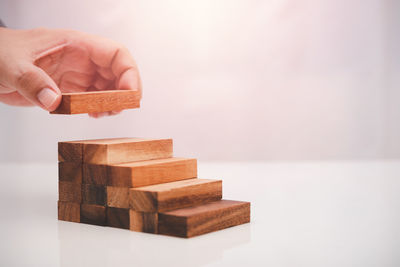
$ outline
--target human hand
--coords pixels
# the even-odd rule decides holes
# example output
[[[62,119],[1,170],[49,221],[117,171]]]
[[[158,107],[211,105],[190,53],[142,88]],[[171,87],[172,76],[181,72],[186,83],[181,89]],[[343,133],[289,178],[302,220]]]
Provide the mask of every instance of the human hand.
[[[101,90],[142,90],[140,77],[136,63],[127,49],[119,44],[110,40],[80,32],[70,30],[50,29],[14,30],[0,27],[0,101],[9,105],[26,106],[36,105],[51,112],[57,108],[61,100],[61,93]],[[93,113],[88,115],[95,117],[117,114],[121,111],[114,111],[103,113]]]

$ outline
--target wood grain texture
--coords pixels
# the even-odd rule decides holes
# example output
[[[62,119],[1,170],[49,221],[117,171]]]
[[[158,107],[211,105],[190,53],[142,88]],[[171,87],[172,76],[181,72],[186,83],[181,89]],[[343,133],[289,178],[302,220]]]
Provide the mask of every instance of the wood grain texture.
[[[129,210],[130,220],[130,230],[138,232],[155,233],[159,232],[158,231],[158,214],[156,213],[136,212],[138,211]]]
[[[106,185],[107,183],[108,172],[108,168],[106,165],[90,164],[85,164],[87,163],[83,164],[83,183],[85,184]]]
[[[108,207],[107,210],[107,225],[111,227],[126,229],[130,229],[130,220],[129,209],[124,208],[120,208]]]
[[[91,91],[72,93],[63,93],[61,102],[58,108],[50,114],[76,114],[89,113],[113,111],[126,109],[139,108],[140,106],[141,91],[125,90],[109,90],[107,91]]]
[[[246,202],[226,200],[222,200],[213,202],[193,207],[158,213],[158,233],[168,235],[183,237],[191,237],[219,230],[245,223],[250,222],[250,203]]]
[[[135,211],[152,212],[158,212],[193,206],[222,199],[222,180],[198,179],[189,179],[185,180],[143,187],[133,188],[129,190],[130,207]]]
[[[59,142],[58,145],[58,160],[61,162],[77,162],[81,163],[83,160],[83,145],[78,141],[69,141],[65,142]]]
[[[157,184],[193,178],[197,177],[197,163],[196,159],[174,158],[166,158],[168,159],[151,160],[145,161],[111,165],[109,167],[108,186],[126,187],[138,187]]]
[[[79,162],[59,162],[59,181],[71,182],[81,184],[82,182],[82,164]]]
[[[108,186],[106,187],[107,199],[107,206],[109,207],[124,208],[128,209],[129,207],[129,188],[125,187],[116,187]]]
[[[172,157],[173,151],[173,143],[172,139],[153,139],[131,138],[113,138],[109,139],[81,140],[74,141],[59,142],[59,161],[76,161],[94,164],[115,164],[147,160],[167,158]]]
[[[80,204],[78,203],[70,202],[58,201],[58,220],[68,221],[73,222],[80,222]]]
[[[172,139],[161,139],[149,140],[137,138],[120,138],[118,139],[109,139],[93,141],[86,141],[83,145],[83,160],[85,163],[100,164],[115,164],[146,160],[168,158],[172,157],[173,150]]]
[[[105,226],[107,222],[106,219],[106,207],[98,205],[86,204],[81,204],[81,208],[80,215],[82,224],[83,223]]]
[[[107,200],[106,187],[101,185],[82,184],[82,203],[87,204],[93,204],[105,206],[107,202]]]
[[[81,191],[81,184],[70,182],[66,182],[60,181],[59,184],[59,201],[81,203],[82,198]]]

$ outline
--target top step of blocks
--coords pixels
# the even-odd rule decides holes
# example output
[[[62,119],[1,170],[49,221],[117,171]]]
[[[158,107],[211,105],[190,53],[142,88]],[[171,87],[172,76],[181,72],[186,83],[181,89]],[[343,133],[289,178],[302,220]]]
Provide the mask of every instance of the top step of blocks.
[[[173,144],[172,139],[152,139],[130,138],[116,138],[112,139],[85,140],[78,141],[58,142],[58,158],[60,162],[81,162],[95,164],[115,164],[146,160],[168,158],[173,157]]]
[[[123,90],[109,90],[107,91],[94,91],[71,93],[64,93],[60,104],[58,108],[54,111],[49,113],[54,114],[76,114],[89,113],[113,111],[121,110],[125,109],[140,108],[141,91]]]

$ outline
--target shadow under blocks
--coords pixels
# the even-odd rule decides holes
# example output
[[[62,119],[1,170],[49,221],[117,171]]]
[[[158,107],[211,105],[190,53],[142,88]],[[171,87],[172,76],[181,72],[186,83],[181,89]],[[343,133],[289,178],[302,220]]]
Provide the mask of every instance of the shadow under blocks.
[[[250,202],[222,200],[222,180],[202,179],[197,178],[197,159],[173,157],[173,143],[171,139],[115,138],[117,139],[105,139],[59,142],[58,147],[59,173],[59,189],[58,216],[59,220],[128,229],[135,231],[183,237],[191,237],[250,222]]]

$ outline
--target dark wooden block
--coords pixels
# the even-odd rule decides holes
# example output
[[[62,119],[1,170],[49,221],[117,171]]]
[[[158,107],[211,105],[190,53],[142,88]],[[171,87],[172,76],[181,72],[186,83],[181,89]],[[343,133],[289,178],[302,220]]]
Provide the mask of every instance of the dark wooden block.
[[[164,159],[150,160],[145,161],[125,163],[121,164],[114,164],[107,166],[109,167],[108,186],[126,187],[138,187],[156,184],[188,179],[197,177],[197,163],[196,159],[176,158],[168,158]]]
[[[185,180],[148,186],[135,188],[130,189],[130,206],[134,211],[153,212],[158,212],[193,206],[222,199],[222,180],[198,179],[188,179]]]
[[[129,188],[125,187],[117,187],[107,186],[106,190],[107,192],[107,206],[109,207],[124,208],[129,209]]]
[[[129,210],[130,220],[130,230],[140,232],[153,233],[157,233],[158,218],[158,214],[156,213],[139,212],[131,210]]]
[[[52,114],[70,114],[93,113],[110,111],[127,109],[138,108],[140,107],[141,91],[125,90],[105,90],[103,91],[92,91],[68,93],[63,93],[61,103],[55,111],[49,112]]]
[[[83,160],[83,147],[82,143],[79,143],[79,141],[71,141],[67,142],[59,142],[58,145],[58,160],[61,162],[80,162],[80,164]]]
[[[250,220],[250,203],[246,202],[226,200],[222,200],[213,202],[198,206],[159,213],[158,216],[158,233],[168,235],[183,237],[191,237],[219,230],[233,226],[249,222]]]
[[[82,182],[82,164],[78,162],[59,162],[59,181],[63,181],[76,183],[81,184]]]
[[[82,203],[87,204],[92,204],[105,206],[107,202],[106,187],[101,185],[82,184]]]
[[[82,223],[92,224],[94,225],[105,226],[107,222],[106,219],[106,207],[98,205],[86,204],[81,204],[80,218]]]
[[[108,169],[106,165],[88,164],[84,163],[86,164],[83,164],[83,183],[88,184],[103,185],[107,185],[107,183]]]
[[[80,204],[78,203],[70,202],[58,201],[58,220],[68,221],[73,222],[80,222]]]
[[[129,209],[123,208],[118,208],[108,207],[107,210],[107,225],[113,227],[125,229],[129,229],[130,226],[130,222]]]
[[[70,182],[66,182],[60,181],[59,184],[59,201],[72,202],[79,203],[82,201],[81,188],[81,184]]]

